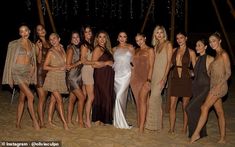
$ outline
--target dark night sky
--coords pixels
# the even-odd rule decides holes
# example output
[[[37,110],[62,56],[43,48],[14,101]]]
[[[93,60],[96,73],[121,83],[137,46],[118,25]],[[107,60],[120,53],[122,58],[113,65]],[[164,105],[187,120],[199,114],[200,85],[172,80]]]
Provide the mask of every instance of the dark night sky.
[[[0,11],[1,20],[0,43],[0,59],[1,57],[0,71],[2,71],[4,65],[7,46],[8,42],[19,37],[18,34],[18,27],[22,22],[26,22],[33,29],[38,22],[38,16],[36,7],[32,2],[32,9],[29,11],[25,3],[27,0],[9,0],[1,2]],[[126,13],[122,19],[115,18],[110,20],[107,16],[103,18],[86,17],[86,16],[73,17],[69,15],[66,17],[62,16],[56,17],[55,21],[58,33],[60,34],[62,39],[66,37],[67,33],[76,28],[76,29],[80,27],[81,23],[87,22],[96,27],[96,30],[101,29],[101,28],[106,30],[110,33],[111,39],[115,40],[117,33],[120,29],[124,29],[128,31],[130,40],[131,42],[135,41],[133,36],[140,30],[144,20],[136,19],[131,20]],[[189,14],[188,30],[188,34],[199,33],[210,33],[216,31],[222,31],[220,26],[213,7],[211,0],[189,0],[189,9],[188,16]],[[147,23],[146,28],[144,32],[150,40],[153,29],[157,24],[163,24],[167,28],[169,33],[169,25],[170,16],[166,9],[163,9],[161,4],[167,1],[165,0],[156,0],[157,13],[154,17],[155,19],[151,21],[151,16]],[[216,0],[218,4],[219,10],[221,14],[222,19],[227,32],[234,34],[235,30],[235,20],[232,16],[228,7],[226,1]],[[134,16],[139,15],[140,9],[134,8]],[[123,0],[125,8],[128,8],[127,0]],[[46,17],[46,23],[49,23],[48,19]],[[66,39],[64,39],[64,43],[68,43]],[[133,0],[133,2],[137,2],[137,0]],[[37,1],[35,0],[29,0],[30,1]]]

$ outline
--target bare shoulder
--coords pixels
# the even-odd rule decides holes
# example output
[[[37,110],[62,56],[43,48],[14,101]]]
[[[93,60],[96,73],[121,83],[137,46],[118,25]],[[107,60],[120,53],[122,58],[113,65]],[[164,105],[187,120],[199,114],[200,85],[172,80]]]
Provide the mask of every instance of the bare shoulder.
[[[207,61],[210,63],[214,61],[214,57],[210,55],[207,55]]]
[[[116,51],[117,47],[116,46],[112,48],[112,52],[114,53]]]

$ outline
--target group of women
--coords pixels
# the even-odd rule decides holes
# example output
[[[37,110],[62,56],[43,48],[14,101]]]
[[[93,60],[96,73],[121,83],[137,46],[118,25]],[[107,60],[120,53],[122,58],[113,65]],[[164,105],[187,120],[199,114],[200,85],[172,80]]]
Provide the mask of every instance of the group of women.
[[[93,37],[92,29],[88,26],[82,28],[81,34],[75,31],[71,33],[71,42],[67,47],[66,52],[61,43],[59,35],[55,33],[50,34],[48,41],[46,38],[46,31],[44,25],[37,25],[36,32],[38,37],[36,42],[32,43],[29,39],[30,31],[26,25],[22,25],[19,29],[20,38],[9,43],[2,84],[18,85],[20,92],[18,106],[16,127],[20,127],[20,123],[23,111],[25,98],[26,97],[30,114],[33,121],[34,128],[38,130],[45,125],[44,116],[45,102],[48,92],[50,92],[50,102],[48,108],[48,124],[54,127],[53,118],[53,113],[56,108],[61,118],[64,127],[67,131],[73,122],[72,119],[75,102],[78,101],[76,121],[79,126],[88,128],[92,126],[91,121],[96,125],[112,124],[117,128],[131,129],[132,125],[126,120],[126,108],[129,86],[131,89],[136,103],[137,121],[137,126],[142,134],[145,129],[154,130],[160,132],[163,128],[162,90],[167,85],[170,98],[170,111],[169,120],[170,124],[169,133],[173,134],[175,130],[176,110],[178,98],[182,97],[183,119],[183,133],[189,132],[190,142],[194,142],[200,138],[207,135],[205,124],[207,120],[209,109],[214,106],[218,116],[220,132],[220,143],[225,143],[225,121],[221,98],[226,94],[228,89],[227,82],[231,74],[230,62],[228,55],[221,45],[221,36],[217,33],[212,34],[209,38],[210,47],[216,51],[215,58],[206,54],[207,45],[205,39],[198,40],[196,44],[196,51],[199,55],[197,58],[195,51],[187,47],[187,35],[180,31],[176,36],[178,47],[173,49],[171,42],[167,38],[167,32],[163,26],[156,26],[153,32],[152,39],[152,48],[146,44],[146,36],[142,33],[138,33],[135,37],[137,48],[127,42],[127,33],[124,31],[119,32],[117,39],[118,45],[112,48],[109,36],[106,31],[100,31]],[[33,105],[34,97],[33,93],[29,87],[30,84],[35,84],[37,88],[38,98],[38,112],[39,122],[36,118]],[[69,102],[68,106],[67,117],[65,117],[63,101],[61,94],[69,94]],[[191,67],[194,72],[194,78],[191,77]],[[83,111],[85,111],[85,120],[83,120]]]

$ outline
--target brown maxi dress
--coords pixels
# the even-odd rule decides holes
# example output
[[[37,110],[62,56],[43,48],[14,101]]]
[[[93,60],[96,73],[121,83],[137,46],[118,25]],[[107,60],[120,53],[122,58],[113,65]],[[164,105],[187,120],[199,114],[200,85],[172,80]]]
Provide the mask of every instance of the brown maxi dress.
[[[114,97],[115,99],[114,90],[114,73],[115,75],[113,68],[110,66],[104,66],[106,67],[96,68],[94,70],[94,82],[95,80],[94,86],[94,90],[95,98],[93,103],[92,112],[92,120],[93,122],[100,121],[104,123],[105,124],[112,124],[113,119],[113,115]],[[108,51],[104,51],[103,55],[97,60],[100,61],[113,61],[112,53],[111,55]]]
[[[147,80],[148,76],[149,64],[148,56],[143,54],[138,54],[138,53],[134,56],[133,57],[132,61],[133,65],[131,79],[130,83],[131,89],[135,98],[136,101],[138,98],[139,93],[142,87]]]

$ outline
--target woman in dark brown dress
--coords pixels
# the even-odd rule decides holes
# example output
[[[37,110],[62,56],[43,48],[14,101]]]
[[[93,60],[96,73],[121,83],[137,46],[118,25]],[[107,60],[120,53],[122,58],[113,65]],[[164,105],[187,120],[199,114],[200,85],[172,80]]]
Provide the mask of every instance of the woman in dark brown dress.
[[[96,124],[98,125],[105,124],[112,124],[113,116],[114,94],[114,71],[112,67],[113,61],[113,57],[111,53],[111,45],[110,40],[108,35],[105,31],[101,31],[96,35],[94,44],[95,48],[92,57],[92,61],[95,63],[93,64],[94,70],[94,80],[95,98],[93,103],[92,114],[92,121],[97,123]]]
[[[186,43],[187,39],[187,35],[183,32],[179,32],[176,36],[177,44],[178,42],[179,47],[174,49],[173,51],[172,60],[172,67],[169,79],[170,97],[170,126],[169,133],[174,133],[176,116],[176,108],[179,96],[183,98],[183,127],[182,131],[185,133],[187,132],[187,115],[185,111],[185,109],[192,95],[192,80],[190,76],[189,69],[190,65],[194,67],[196,60],[196,56],[195,52],[191,49],[188,48]]]
[[[43,127],[45,126],[44,121],[45,100],[47,95],[47,91],[46,91],[42,88],[44,83],[47,71],[45,70],[43,70],[43,65],[48,51],[51,46],[49,42],[46,38],[46,33],[47,33],[44,26],[41,24],[40,24],[36,26],[36,34],[38,38],[36,42],[37,58],[37,91],[39,100],[38,103],[38,109],[39,123],[41,127]]]
[[[195,129],[200,116],[200,108],[203,103],[204,102],[206,97],[208,94],[210,87],[210,79],[208,73],[208,69],[210,64],[213,60],[214,58],[211,56],[206,54],[207,44],[206,45],[206,40],[202,38],[196,42],[196,51],[199,55],[197,58],[197,59],[194,70],[195,76],[193,80],[192,87],[192,98],[186,108],[186,110],[188,118],[188,136],[191,137]],[[200,136],[203,137],[207,136],[206,126],[204,126],[200,133]]]

